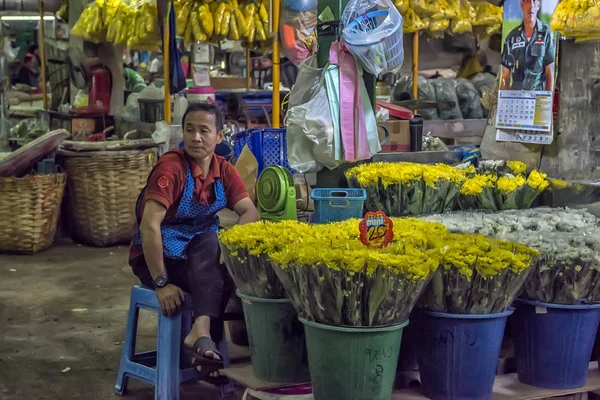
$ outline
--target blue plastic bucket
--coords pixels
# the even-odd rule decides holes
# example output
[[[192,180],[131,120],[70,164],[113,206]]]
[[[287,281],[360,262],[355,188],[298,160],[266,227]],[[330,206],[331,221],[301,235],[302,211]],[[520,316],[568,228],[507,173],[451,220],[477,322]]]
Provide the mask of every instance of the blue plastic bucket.
[[[433,312],[422,312],[418,322],[421,334],[417,344],[417,353],[423,393],[427,397],[434,400],[476,400],[490,399],[499,360],[499,356],[507,318],[515,310],[509,310],[502,313],[477,315],[463,314],[453,314]]]
[[[582,387],[585,383],[594,343],[600,320],[600,304],[580,305],[568,305],[552,304],[522,300],[517,300],[517,306],[514,316],[511,321],[514,327],[514,341],[517,360],[518,381],[532,386],[555,389],[570,389]]]

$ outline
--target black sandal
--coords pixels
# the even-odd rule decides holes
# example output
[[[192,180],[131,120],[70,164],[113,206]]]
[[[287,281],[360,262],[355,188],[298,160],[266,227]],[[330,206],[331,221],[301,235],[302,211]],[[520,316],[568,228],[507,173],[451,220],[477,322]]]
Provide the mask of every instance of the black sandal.
[[[209,370],[207,373],[223,368],[223,358],[219,351],[218,351],[214,342],[209,336],[203,336],[196,340],[191,348],[187,347],[185,350],[186,354],[192,357],[194,366],[201,366],[203,371]],[[204,356],[209,350],[218,356],[221,360],[217,360]]]

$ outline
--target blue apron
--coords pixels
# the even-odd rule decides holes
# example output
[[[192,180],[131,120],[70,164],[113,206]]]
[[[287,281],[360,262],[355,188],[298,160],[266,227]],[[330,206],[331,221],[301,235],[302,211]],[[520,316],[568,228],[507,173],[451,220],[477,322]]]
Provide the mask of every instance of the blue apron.
[[[213,232],[217,233],[219,228],[219,218],[216,213],[225,208],[227,202],[224,189],[220,179],[215,179],[214,186],[216,201],[212,204],[203,204],[197,199],[193,199],[194,187],[194,179],[191,174],[189,167],[187,165],[186,180],[181,200],[175,215],[167,222],[161,223],[161,230],[163,242],[164,255],[169,258],[176,259],[187,259],[186,250],[189,243],[194,236],[207,232]],[[146,188],[144,188],[138,198],[136,206],[136,213],[141,219],[140,210],[141,204]],[[141,246],[141,237],[138,223],[133,241],[135,245]]]

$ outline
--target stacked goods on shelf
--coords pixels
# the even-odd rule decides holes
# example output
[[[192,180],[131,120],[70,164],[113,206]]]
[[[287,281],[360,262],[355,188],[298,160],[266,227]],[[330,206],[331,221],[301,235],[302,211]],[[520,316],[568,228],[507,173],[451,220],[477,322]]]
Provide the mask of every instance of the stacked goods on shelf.
[[[451,230],[473,234],[478,233],[499,238],[509,238],[539,251],[539,261],[526,280],[520,298],[516,303],[513,334],[517,358],[518,380],[531,385],[549,388],[564,389],[577,388],[584,385],[594,342],[600,319],[600,291],[597,284],[600,272],[600,231],[597,218],[583,210],[539,208],[530,210],[508,211],[491,214],[471,211],[425,217],[429,221],[442,223]]]
[[[363,188],[367,191],[366,210],[371,211],[382,211],[391,216],[400,216],[442,213],[458,208],[467,209],[485,209],[494,211],[508,209],[530,208],[534,201],[549,185],[545,174],[535,170],[528,173],[524,163],[513,161],[506,162],[501,161],[489,163],[482,162],[483,166],[477,171],[472,165],[453,167],[443,164],[432,165],[411,163],[375,163],[363,164],[348,170],[346,174],[350,186]],[[486,165],[494,165],[495,169],[489,169]]]
[[[269,33],[268,25],[269,19],[266,1],[242,0],[239,4],[237,0],[220,1],[214,0],[209,1],[181,0],[174,3],[177,17],[177,34],[184,37],[186,45],[195,41],[202,42],[215,42],[221,39],[240,40],[250,44],[267,41]]]
[[[473,33],[490,35],[501,31],[503,9],[486,2],[482,3],[465,0],[397,0],[393,3],[404,18],[404,33],[410,33],[425,31],[435,37],[441,37],[446,33]]]
[[[560,2],[554,11],[551,21],[551,30],[560,32],[562,36],[575,37],[577,41],[592,40],[597,40],[600,36],[600,28],[598,24],[598,18],[600,18],[600,3],[594,0],[566,0]]]
[[[497,82],[496,77],[490,73],[483,72],[474,74],[468,79],[463,78],[451,79],[439,77],[427,79],[419,74],[418,81],[418,99],[428,102],[442,102],[437,108],[424,108],[419,110],[419,114],[426,120],[435,120],[439,119],[446,120],[478,119],[487,118],[489,112],[481,100],[487,93],[492,93]],[[412,95],[412,74],[400,74],[392,90],[392,101],[401,101],[406,98],[406,94]]]
[[[310,225],[289,221],[274,223],[253,223],[220,233],[229,270],[237,258],[241,264],[251,257],[257,257],[262,261],[253,264],[254,274],[263,278],[245,277],[263,288],[268,287],[256,281],[263,279],[273,280],[267,265],[274,270],[298,312],[306,330],[312,382],[315,397],[357,399],[368,395],[375,399],[390,399],[403,329],[407,323],[407,318],[423,290],[437,294],[437,285],[430,289],[427,285],[432,277],[447,275],[449,269],[466,281],[472,278],[482,289],[474,292],[478,306],[491,310],[501,309],[510,304],[522,281],[535,261],[535,251],[519,244],[473,235],[450,234],[442,225],[411,219],[392,219],[388,227],[394,230],[394,238],[386,248],[368,248],[360,241],[359,220],[349,220],[332,224]],[[501,287],[491,293],[484,290],[488,282]],[[466,265],[460,261],[478,256],[480,261]],[[346,376],[359,376],[364,378],[348,383]],[[373,397],[371,382],[377,381],[377,393]],[[451,295],[459,296],[457,291]]]

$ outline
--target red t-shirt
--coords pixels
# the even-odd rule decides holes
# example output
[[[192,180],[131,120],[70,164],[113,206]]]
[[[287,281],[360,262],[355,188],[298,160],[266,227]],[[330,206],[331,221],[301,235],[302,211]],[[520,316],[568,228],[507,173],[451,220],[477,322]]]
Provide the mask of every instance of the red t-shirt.
[[[217,199],[213,188],[215,179],[219,178],[223,186],[227,202],[227,208],[232,209],[241,200],[250,196],[235,167],[221,157],[213,155],[209,170],[205,177],[202,176],[201,168],[193,158],[187,155],[183,149],[177,149],[168,152],[161,156],[148,178],[146,190],[138,218],[141,219],[146,201],[151,199],[161,203],[167,209],[165,222],[174,216],[178,208],[186,182],[186,162],[188,165],[195,184],[193,196],[204,204],[211,204]],[[142,246],[135,246],[132,241],[129,253],[129,261],[131,265],[134,260],[143,255]]]

